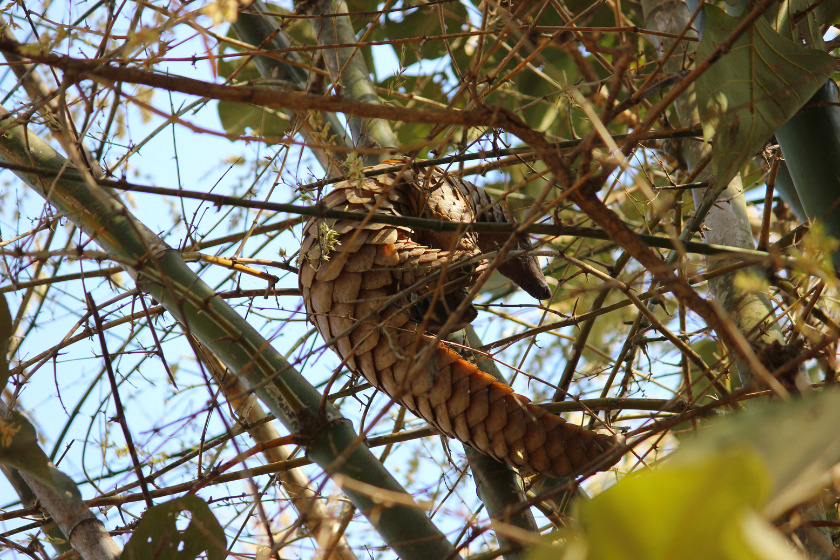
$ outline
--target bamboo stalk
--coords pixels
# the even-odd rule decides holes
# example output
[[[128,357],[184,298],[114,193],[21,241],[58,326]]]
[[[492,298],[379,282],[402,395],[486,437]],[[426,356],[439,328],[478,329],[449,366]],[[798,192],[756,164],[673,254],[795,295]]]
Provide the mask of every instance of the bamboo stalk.
[[[322,397],[270,344],[192,271],[186,265],[178,252],[170,248],[130,213],[111,192],[96,185],[92,177],[87,181],[58,179],[47,181],[35,174],[20,172],[19,176],[35,191],[95,240],[118,261],[122,263],[141,289],[149,293],[183,324],[185,329],[210,349],[258,395],[263,402],[291,432],[299,434],[306,442],[307,455],[317,463],[333,478],[389,545],[403,558],[456,557],[455,551],[421,509],[365,446],[349,424],[332,405],[323,403]],[[0,139],[0,160],[46,168],[58,172],[68,166],[65,159],[3,109],[0,116],[4,131]]]

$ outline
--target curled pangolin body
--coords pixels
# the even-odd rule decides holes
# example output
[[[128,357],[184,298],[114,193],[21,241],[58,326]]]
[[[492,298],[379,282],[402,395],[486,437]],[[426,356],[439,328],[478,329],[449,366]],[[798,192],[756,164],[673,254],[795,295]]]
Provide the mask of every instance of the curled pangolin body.
[[[459,328],[474,318],[474,310],[464,301],[467,287],[487,265],[481,258],[483,241],[474,233],[439,233],[413,230],[409,227],[314,218],[306,224],[301,250],[300,283],[308,315],[326,341],[336,350],[349,369],[358,374],[447,435],[459,439],[478,450],[524,470],[554,476],[569,475],[593,463],[618,444],[615,438],[580,428],[537,407],[439,342],[428,330],[446,322],[457,307],[463,311],[461,319],[448,322],[450,327]],[[338,183],[321,201],[329,208],[466,222],[475,221],[475,207],[487,194],[466,191],[477,188],[435,169],[417,171],[407,170]],[[540,272],[538,280],[530,281],[529,293],[544,295],[548,289]],[[506,221],[504,209],[485,212],[482,220]]]

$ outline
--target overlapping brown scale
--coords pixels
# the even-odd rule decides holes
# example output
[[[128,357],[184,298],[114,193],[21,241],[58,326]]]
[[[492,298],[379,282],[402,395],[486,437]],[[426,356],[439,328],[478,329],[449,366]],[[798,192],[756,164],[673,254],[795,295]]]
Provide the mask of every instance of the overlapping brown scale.
[[[418,244],[411,229],[400,226],[314,219],[306,224],[301,249],[300,284],[308,313],[323,337],[331,342],[347,366],[447,435],[455,437],[492,456],[528,471],[557,476],[575,473],[615,448],[616,439],[580,428],[544,411],[473,365],[423,331],[410,317],[412,299],[405,289],[419,283],[413,297],[421,297],[444,284],[449,289],[467,284],[480,267],[464,271],[452,262],[478,254],[474,238],[464,237],[454,241],[455,253]],[[433,170],[419,177],[407,171],[400,179],[414,178],[426,181],[418,187],[395,182],[397,175],[340,183],[324,199],[325,206],[352,211],[421,212],[436,183],[455,193],[450,200],[433,191],[434,214],[456,215],[468,200],[485,202],[486,193],[472,194],[456,183],[440,183],[446,177],[439,171]],[[322,254],[321,222],[335,231],[337,244],[326,254]],[[446,264],[448,273],[444,279],[428,276]],[[425,196],[425,201],[407,200],[407,196]]]
[[[568,475],[585,467],[616,446],[615,438],[595,433],[567,423],[561,418],[533,405],[524,397],[518,395],[439,343],[434,355],[428,362],[432,367],[418,366],[414,372],[410,363],[397,362],[397,356],[387,344],[380,342],[384,356],[373,364],[374,371],[364,375],[372,382],[399,400],[414,413],[433,424],[445,434],[465,442],[486,453],[530,472],[537,472],[554,476]],[[406,332],[399,335],[402,343],[420,336],[423,344],[435,344],[432,338],[416,332]]]

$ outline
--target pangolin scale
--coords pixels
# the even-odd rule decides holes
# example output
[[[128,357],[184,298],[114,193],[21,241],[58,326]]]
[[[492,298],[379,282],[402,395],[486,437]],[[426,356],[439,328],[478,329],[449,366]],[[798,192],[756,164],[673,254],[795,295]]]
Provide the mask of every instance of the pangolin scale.
[[[465,302],[466,290],[488,264],[480,256],[502,240],[470,233],[437,233],[400,226],[317,218],[309,220],[304,228],[299,281],[308,315],[324,339],[337,351],[346,366],[442,432],[523,471],[565,477],[594,465],[603,470],[617,462],[617,454],[605,455],[615,449],[618,439],[567,423],[563,418],[546,412],[442,344],[433,334],[461,305],[460,319],[449,320],[448,331],[463,327],[475,317],[475,310]],[[326,208],[471,223],[479,213],[481,221],[509,221],[513,218],[498,204],[493,205],[485,191],[435,168],[414,171],[407,166],[401,171],[392,171],[371,177],[340,182],[321,200]],[[533,256],[508,260],[498,269],[541,300],[551,295]],[[393,160],[370,169],[394,168]]]

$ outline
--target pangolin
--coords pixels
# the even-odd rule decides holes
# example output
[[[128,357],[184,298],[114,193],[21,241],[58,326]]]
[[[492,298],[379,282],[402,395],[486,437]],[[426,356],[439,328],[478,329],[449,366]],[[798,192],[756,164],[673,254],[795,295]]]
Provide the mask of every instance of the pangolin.
[[[449,331],[461,328],[474,319],[476,312],[465,300],[468,287],[488,265],[482,255],[502,244],[507,235],[495,236],[470,232],[436,232],[400,225],[312,218],[303,229],[299,282],[308,315],[326,342],[336,350],[346,366],[448,436],[453,437],[526,472],[565,477],[594,465],[604,470],[619,460],[616,453],[605,461],[605,454],[614,450],[619,439],[575,426],[535,405],[440,342],[434,334],[445,322]],[[407,164],[398,172],[391,160],[369,169],[392,169],[371,177],[342,181],[321,199],[324,208],[461,222],[514,220],[500,203],[493,203],[485,191],[438,168],[413,169]],[[508,260],[498,268],[533,296],[545,300],[551,293],[534,257],[526,255]],[[526,238],[516,248],[531,248]],[[460,317],[451,317],[460,308]]]

